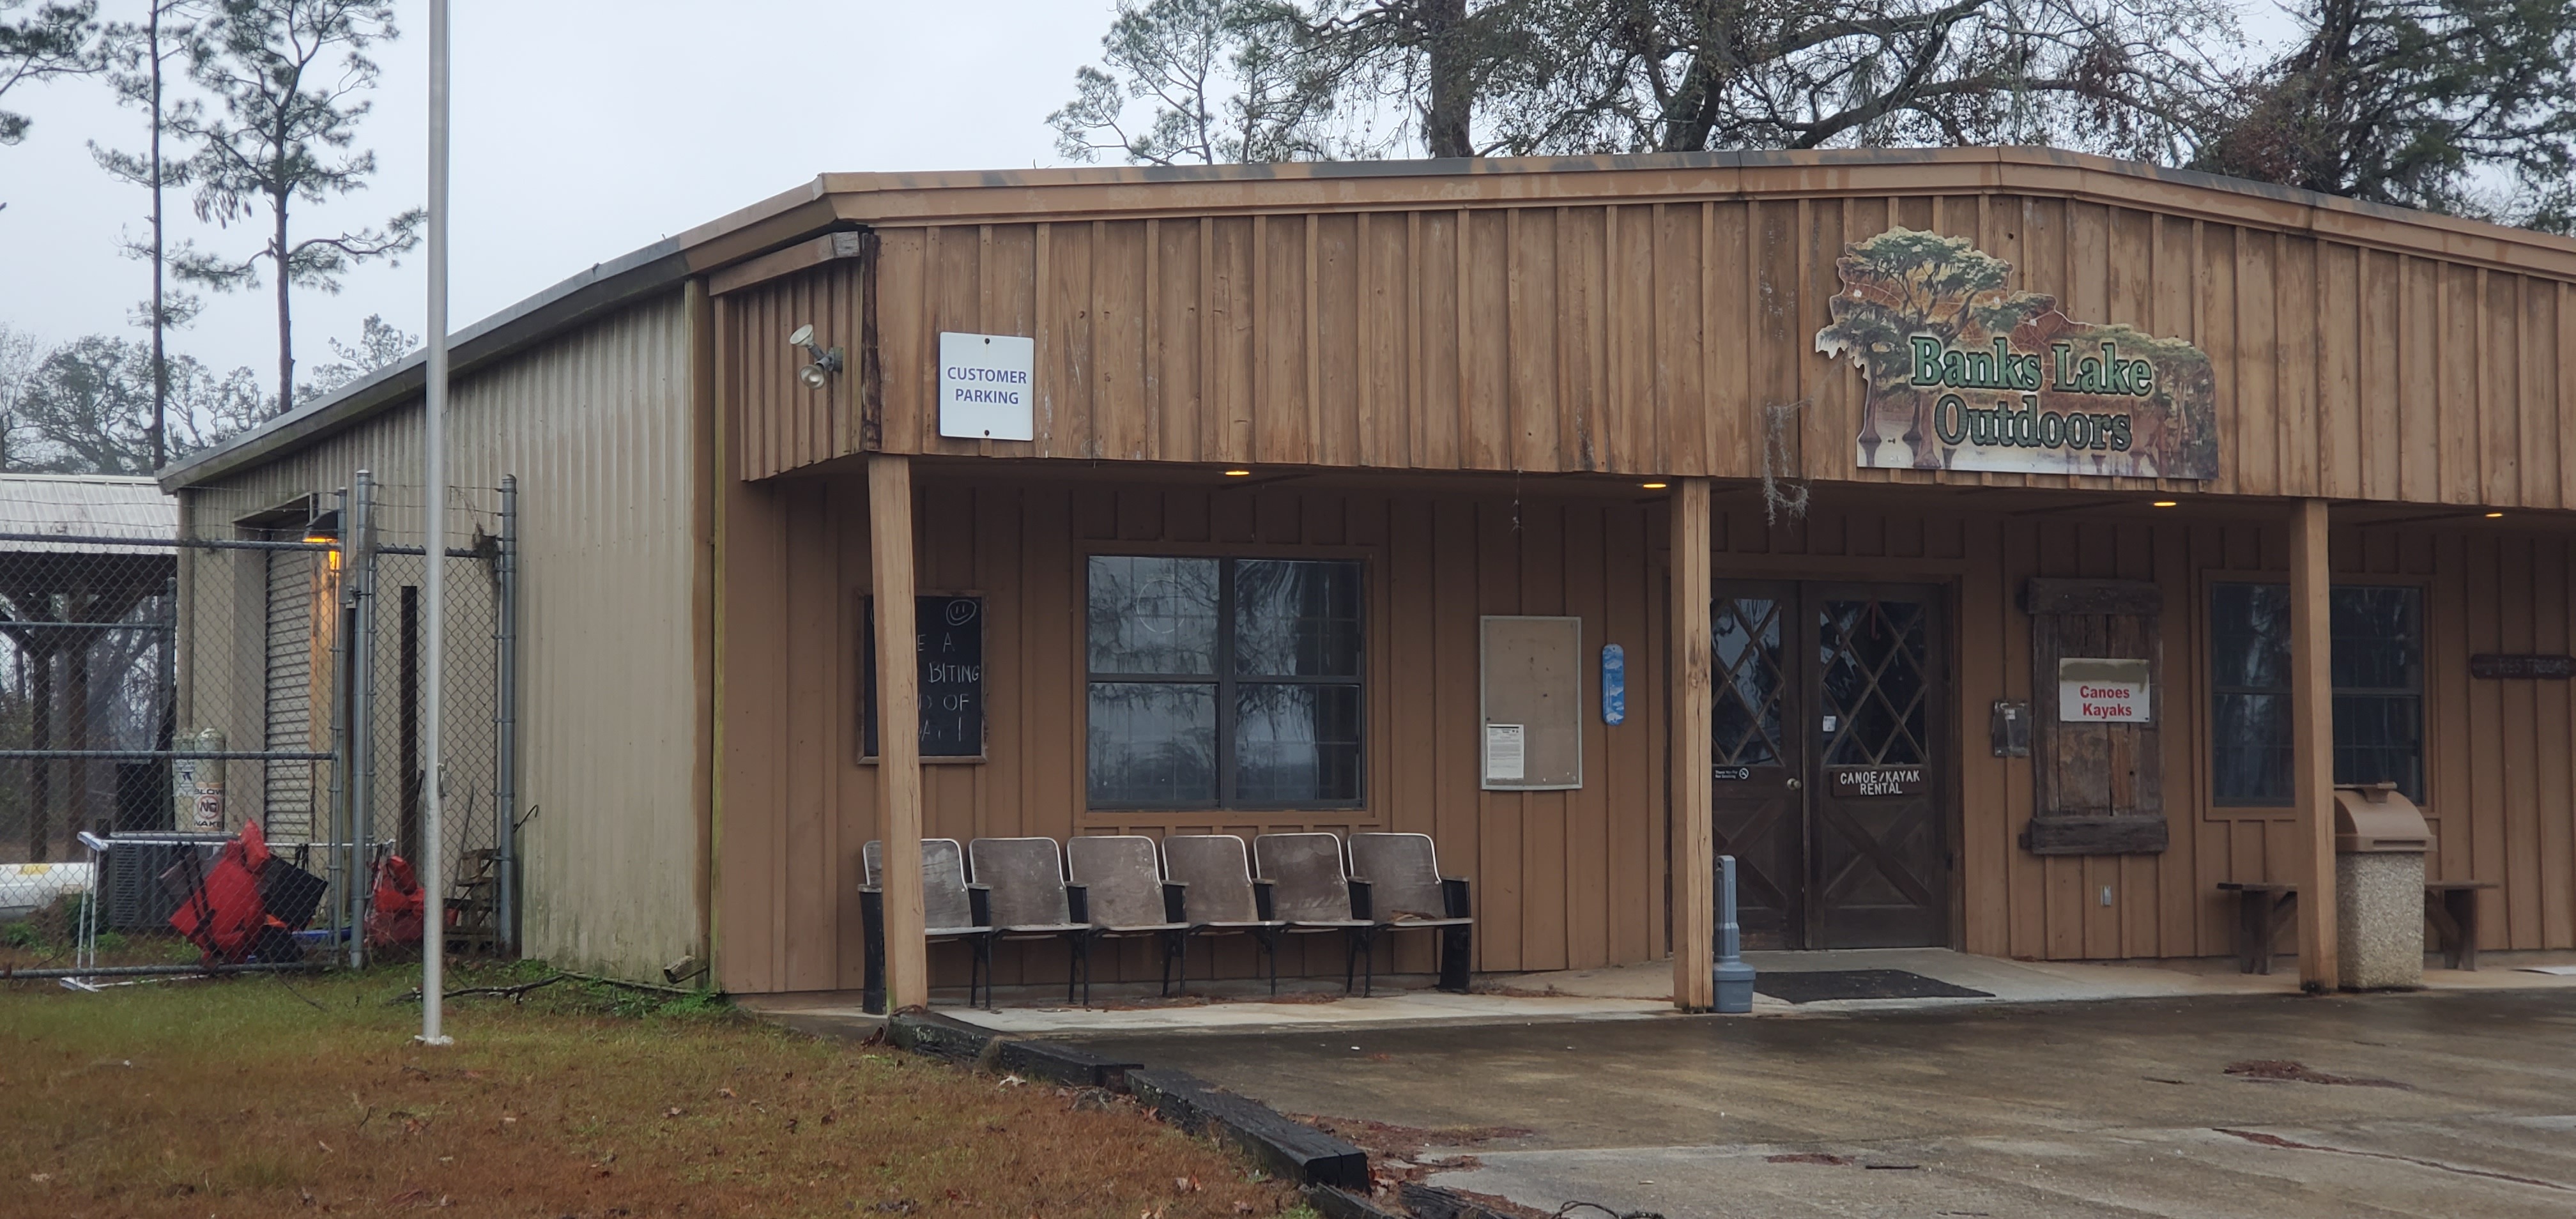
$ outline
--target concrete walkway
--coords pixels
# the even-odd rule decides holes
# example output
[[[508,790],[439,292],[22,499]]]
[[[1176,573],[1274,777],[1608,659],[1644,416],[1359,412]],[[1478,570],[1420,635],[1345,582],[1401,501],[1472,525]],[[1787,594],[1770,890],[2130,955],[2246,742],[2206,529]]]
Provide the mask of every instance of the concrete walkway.
[[[1672,1216],[2468,1216],[2576,1215],[2576,989],[2553,985],[2353,996],[2213,995],[2106,1002],[1989,1004],[1806,1013],[1804,1018],[1677,1017],[1612,1024],[1496,1024],[1470,1036],[1429,1028],[1100,1035],[1081,1039],[1099,1052],[1193,1072],[1289,1113],[1322,1116],[1396,1170],[1550,1214],[1575,1200]]]
[[[1277,999],[1256,982],[1195,983],[1188,999],[1162,1000],[1103,987],[1092,1008],[1066,1007],[1054,988],[1006,988],[993,1011],[942,1003],[936,1009],[960,1020],[1016,1036],[1081,1036],[1133,1032],[1219,1032],[1677,1018],[1670,1004],[1671,968],[1666,962],[1594,970],[1488,976],[1468,995],[1441,994],[1420,977],[1381,979],[1374,998],[1345,998],[1337,984],[1290,981]],[[1754,1015],[1774,1017],[1988,1005],[2229,996],[2287,996],[2299,993],[2295,960],[2285,958],[2271,975],[2241,975],[2231,959],[2116,963],[2025,962],[1931,948],[1751,953],[1745,958],[1764,974],[1820,970],[1899,969],[1986,994],[1982,997],[1849,1000],[1792,1003],[1757,992]],[[2426,971],[2428,991],[2576,988],[2576,977],[2527,972],[2518,966],[2576,963],[2576,954],[2490,953],[2479,972]],[[797,1015],[802,1023],[849,1021],[873,1023],[853,991],[747,997],[743,1004],[758,1011]]]

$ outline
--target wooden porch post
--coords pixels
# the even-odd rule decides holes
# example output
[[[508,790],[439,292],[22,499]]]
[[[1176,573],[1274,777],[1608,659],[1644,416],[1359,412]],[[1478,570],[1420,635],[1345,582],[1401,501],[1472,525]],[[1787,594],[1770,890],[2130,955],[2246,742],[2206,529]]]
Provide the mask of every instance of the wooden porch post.
[[[2328,992],[2339,988],[2333,785],[2333,739],[2327,501],[2310,497],[2293,503],[2290,534],[2290,571],[2294,802],[2299,814],[2298,887],[2299,956],[2303,989]]]
[[[919,759],[912,497],[908,456],[877,454],[868,457],[868,477],[877,667],[879,817],[888,1011],[929,1004],[922,880],[922,789]]]
[[[1679,478],[1671,499],[1670,544],[1671,633],[1670,798],[1673,803],[1673,920],[1674,1003],[1685,1011],[1705,1011],[1714,1006],[1713,945],[1716,918],[1712,813],[1712,769],[1711,508],[1708,478]]]

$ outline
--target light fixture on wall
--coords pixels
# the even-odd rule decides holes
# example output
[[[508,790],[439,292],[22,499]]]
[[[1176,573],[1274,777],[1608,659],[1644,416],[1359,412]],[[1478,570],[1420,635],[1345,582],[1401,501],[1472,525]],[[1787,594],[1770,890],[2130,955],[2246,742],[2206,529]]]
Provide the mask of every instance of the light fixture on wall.
[[[831,376],[839,372],[844,366],[844,351],[838,347],[823,349],[813,341],[814,327],[811,323],[798,327],[789,337],[790,346],[804,349],[812,359],[799,373],[800,380],[810,389],[821,389],[827,385]]]
[[[1664,481],[1646,481],[1641,484],[1641,488],[1649,490],[1658,490],[1665,489],[1670,485]]]
[[[2152,506],[2158,508],[2169,508],[2178,506],[2178,501],[2174,500],[2158,500],[2153,502]]]

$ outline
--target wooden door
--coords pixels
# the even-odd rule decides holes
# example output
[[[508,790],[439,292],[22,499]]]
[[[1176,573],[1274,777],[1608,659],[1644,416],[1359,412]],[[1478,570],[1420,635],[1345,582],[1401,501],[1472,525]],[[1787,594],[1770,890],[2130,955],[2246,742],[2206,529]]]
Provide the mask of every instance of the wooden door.
[[[1817,949],[1946,945],[1949,881],[1945,794],[1953,765],[1945,720],[1948,691],[1939,591],[1921,586],[1808,585],[1802,593],[1813,641],[1805,651],[1814,760],[1808,782],[1809,920],[1806,945]]]
[[[1716,854],[1737,857],[1740,929],[1747,948],[1804,948],[1807,913],[1807,827],[1803,791],[1806,776],[1803,654],[1796,586],[1789,584],[1719,583],[1712,606],[1713,750],[1712,816]]]

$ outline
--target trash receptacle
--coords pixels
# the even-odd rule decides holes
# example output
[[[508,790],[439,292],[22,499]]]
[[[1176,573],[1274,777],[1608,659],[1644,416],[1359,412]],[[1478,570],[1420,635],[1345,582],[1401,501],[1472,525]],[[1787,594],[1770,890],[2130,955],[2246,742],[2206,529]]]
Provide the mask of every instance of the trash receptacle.
[[[2336,790],[2336,906],[2341,984],[2348,989],[2413,988],[2422,985],[2425,856],[2433,844],[2429,827],[2416,805],[2391,784],[2339,785]]]

